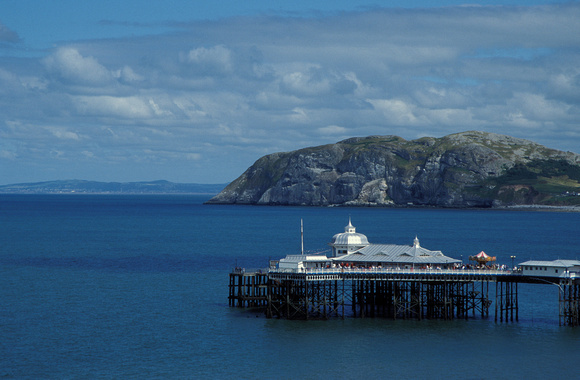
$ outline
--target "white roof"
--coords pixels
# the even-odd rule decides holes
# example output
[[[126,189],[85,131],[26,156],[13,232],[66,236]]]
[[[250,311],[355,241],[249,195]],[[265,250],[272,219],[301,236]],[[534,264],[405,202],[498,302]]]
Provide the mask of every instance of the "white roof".
[[[352,224],[349,217],[349,224],[345,228],[345,232],[336,234],[333,237],[330,245],[347,245],[364,246],[369,244],[368,239],[365,234],[357,233],[355,228]]]
[[[559,260],[548,261],[544,261],[532,260],[524,262],[519,264],[519,266],[537,266],[554,267],[567,268],[576,266],[580,266],[580,260],[563,260],[557,259]]]
[[[306,261],[311,262],[325,262],[330,260],[324,255],[287,255],[286,257],[280,260],[281,261],[288,263],[297,263]]]
[[[462,261],[444,255],[441,251],[431,251],[416,244],[412,246],[389,244],[373,244],[361,249],[354,253],[336,258],[335,261],[356,262],[402,263],[431,264],[444,264],[459,263]]]

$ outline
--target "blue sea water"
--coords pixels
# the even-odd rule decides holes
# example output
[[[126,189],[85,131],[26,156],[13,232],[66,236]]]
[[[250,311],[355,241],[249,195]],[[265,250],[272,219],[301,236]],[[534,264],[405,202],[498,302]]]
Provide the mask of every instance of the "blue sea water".
[[[267,319],[257,311],[228,308],[228,274],[232,267],[265,268],[269,260],[300,252],[300,219],[304,220],[305,250],[315,252],[328,250],[327,243],[335,233],[342,232],[350,217],[357,229],[375,243],[411,244],[416,234],[424,247],[464,260],[482,250],[498,258],[500,264],[512,265],[510,256],[516,255],[516,263],[532,259],[580,258],[580,213],[471,210],[213,206],[203,205],[204,196],[0,195],[0,377],[11,379],[146,378],[375,378],[419,379],[428,378],[489,379],[579,378],[580,328],[558,326],[558,288],[548,285],[520,285],[520,320],[516,323],[495,323],[492,304],[489,318],[449,321],[354,319],[319,321],[291,321]]]

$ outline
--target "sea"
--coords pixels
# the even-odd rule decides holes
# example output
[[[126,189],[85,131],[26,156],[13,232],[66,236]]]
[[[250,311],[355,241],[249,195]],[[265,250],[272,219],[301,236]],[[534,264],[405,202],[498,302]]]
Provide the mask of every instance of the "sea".
[[[334,234],[343,232],[349,221],[373,243],[411,244],[416,235],[422,246],[468,262],[468,257],[483,251],[497,258],[497,264],[510,266],[528,260],[580,259],[580,213],[527,211],[392,208],[290,207],[226,205],[203,205],[210,196],[192,195],[87,195],[79,194],[33,195],[0,194],[0,379],[234,379],[515,379],[580,378],[580,327],[559,326],[558,287],[553,285],[519,285],[519,322],[494,322],[494,304],[487,319],[479,316],[465,320],[396,320],[380,318],[295,321],[266,318],[260,310],[228,307],[228,274],[235,266],[249,269],[267,267],[270,260],[301,252],[300,223],[304,224],[304,248],[306,253],[329,252],[328,243]]]

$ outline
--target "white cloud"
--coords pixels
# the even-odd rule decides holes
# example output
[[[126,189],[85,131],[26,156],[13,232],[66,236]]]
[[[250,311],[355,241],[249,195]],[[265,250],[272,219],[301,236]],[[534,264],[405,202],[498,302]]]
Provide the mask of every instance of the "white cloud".
[[[302,71],[297,71],[286,73],[281,73],[280,87],[283,93],[299,96],[321,96],[346,95],[353,94],[357,88],[356,75],[351,73],[345,74],[340,73],[320,67],[309,67]]]
[[[550,77],[548,81],[549,91],[550,96],[563,101],[572,102],[576,104],[580,103],[580,66],[576,68],[572,68],[566,72],[558,73]]]
[[[347,129],[343,127],[335,125],[329,125],[329,126],[318,128],[318,132],[321,134],[326,135],[339,135],[347,133]]]
[[[571,106],[547,99],[542,94],[526,93],[515,93],[509,104],[510,108],[517,110],[529,120],[533,120],[540,123],[545,122],[551,122],[555,120],[565,120]]]
[[[79,140],[79,136],[76,132],[69,131],[63,128],[58,128],[51,127],[47,128],[53,136],[57,137],[58,139],[69,140]]]
[[[171,111],[162,109],[154,100],[150,98],[148,102],[155,115],[159,117],[168,116],[172,116],[172,112]]]
[[[122,69],[116,71],[114,76],[119,79],[124,83],[129,84],[141,82],[145,79],[144,78],[143,76],[136,73],[134,71],[130,66],[125,65]]]
[[[68,47],[64,47],[58,49],[51,55],[44,59],[44,63],[48,71],[59,79],[69,84],[75,84],[87,86],[102,86],[110,84],[113,78],[112,74],[93,57],[83,57],[78,50]]]
[[[377,111],[381,112],[384,117],[386,122],[390,124],[409,126],[427,125],[431,122],[417,113],[417,107],[413,104],[397,99],[368,99],[368,102],[372,104]]]
[[[154,113],[149,102],[138,97],[125,97],[103,96],[75,96],[73,101],[79,114],[87,116],[115,118],[128,119],[133,119],[135,118],[142,119],[151,117]]]
[[[480,125],[476,124],[473,119],[470,109],[459,109],[445,108],[443,109],[431,109],[427,110],[427,116],[433,126],[434,125],[455,128],[459,129],[464,128],[465,125],[469,125],[475,127],[480,128]]]
[[[458,7],[407,9],[378,9],[307,18],[263,16],[178,24],[180,31],[160,35],[78,42],[58,47],[44,58],[5,59],[0,62],[0,134],[21,160],[35,161],[39,156],[72,157],[95,160],[101,156],[118,163],[164,162],[164,169],[190,175],[187,165],[181,165],[181,160],[203,162],[207,169],[198,173],[200,177],[231,180],[264,153],[328,143],[353,135],[398,134],[405,138],[428,135],[440,136],[465,130],[480,129],[534,139],[555,148],[578,151],[580,105],[580,3],[535,7]],[[9,159],[12,154],[2,153],[0,159]]]
[[[294,108],[294,110],[293,108],[289,117],[289,121],[302,124],[306,123],[310,121],[310,117],[308,115],[306,110],[302,108],[298,107]]]
[[[193,65],[200,73],[205,75],[214,74],[227,74],[231,72],[233,68],[232,57],[232,52],[223,45],[219,45],[208,48],[201,47],[190,50],[187,54],[181,54],[181,59],[189,64]]]

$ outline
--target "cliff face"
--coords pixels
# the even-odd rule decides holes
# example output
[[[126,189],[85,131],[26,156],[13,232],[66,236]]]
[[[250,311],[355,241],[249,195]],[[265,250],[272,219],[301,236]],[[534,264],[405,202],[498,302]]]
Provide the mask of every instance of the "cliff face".
[[[440,138],[424,138],[408,141],[396,136],[375,136],[348,139],[334,144],[302,149],[292,152],[271,154],[261,158],[208,203],[283,205],[311,205],[315,206],[346,205],[359,206],[420,205],[456,207],[490,207],[494,205],[556,203],[570,204],[576,198],[560,195],[580,190],[580,155],[553,150],[532,142],[507,136],[481,132],[465,132]]]

